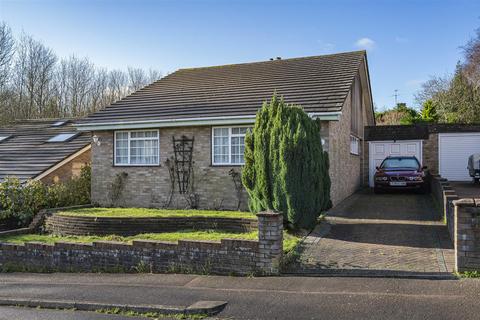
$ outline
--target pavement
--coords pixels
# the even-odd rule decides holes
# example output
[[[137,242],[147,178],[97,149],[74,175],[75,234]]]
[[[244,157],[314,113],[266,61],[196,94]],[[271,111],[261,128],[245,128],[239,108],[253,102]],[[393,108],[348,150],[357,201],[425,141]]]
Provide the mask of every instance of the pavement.
[[[480,290],[480,280],[475,279],[453,280],[428,280],[377,278],[309,277],[267,277],[251,278],[165,274],[158,275],[148,274],[17,274],[0,274],[0,298],[9,298],[90,301],[117,304],[143,304],[188,305],[201,300],[228,301],[227,307],[214,318],[219,319],[392,319],[477,319],[480,312],[478,297]],[[113,316],[75,311],[40,310],[9,307],[0,307],[0,319],[131,319],[127,317]]]
[[[328,212],[326,221],[315,229],[302,244],[300,257],[287,267],[286,273],[323,275],[324,274],[368,276],[431,277],[450,277],[454,267],[454,250],[446,227],[438,214],[430,195],[411,193],[402,193],[376,194],[367,189],[356,193]]]

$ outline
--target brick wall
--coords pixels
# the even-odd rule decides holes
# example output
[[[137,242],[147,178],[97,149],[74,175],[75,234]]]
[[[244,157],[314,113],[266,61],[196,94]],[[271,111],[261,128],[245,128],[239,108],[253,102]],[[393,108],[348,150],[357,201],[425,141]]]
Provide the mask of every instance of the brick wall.
[[[438,133],[431,133],[428,135],[428,139],[423,140],[423,165],[428,167],[428,168],[432,174],[438,174],[439,170],[438,161]]]
[[[431,192],[435,203],[437,207],[441,209],[441,214],[447,226],[449,232],[450,238],[453,241],[455,237],[454,222],[454,208],[453,201],[458,200],[459,198],[455,191],[450,185],[447,179],[442,178],[437,175],[433,175],[431,182]]]
[[[120,198],[114,205],[132,207],[164,207],[170,191],[170,183],[169,174],[164,162],[174,156],[172,142],[172,135],[178,138],[183,135],[190,137],[195,137],[193,158],[194,162],[195,191],[199,196],[199,208],[206,209],[236,209],[238,200],[233,181],[229,174],[231,168],[241,173],[241,166],[211,166],[211,126],[198,127],[160,128],[160,166],[151,167],[139,166],[134,167],[124,166],[113,166],[113,131],[107,131],[93,132],[99,137],[101,145],[92,145],[92,203],[107,206],[112,205],[111,195],[112,185],[116,175],[124,172],[128,174],[125,182],[125,186]],[[322,120],[321,134],[324,144],[324,149],[328,151],[330,145],[329,122]],[[184,208],[188,206],[183,196],[175,192],[170,208]],[[244,189],[241,196],[241,210],[248,210],[248,195]],[[334,160],[330,159],[332,166],[336,166]],[[175,191],[179,187],[175,185]]]
[[[48,271],[71,272],[81,271],[86,272],[186,272],[222,274],[278,274],[283,252],[283,218],[281,214],[270,212],[258,213],[259,241],[224,239],[220,242],[194,241],[178,241],[178,244],[167,242],[138,240],[130,244],[115,242],[96,241],[91,244],[63,243],[47,244],[28,242],[23,245],[8,243],[0,243],[0,268],[4,270]]]
[[[331,196],[333,205],[337,204],[363,186],[366,178],[368,182],[368,146],[364,139],[364,129],[362,126],[359,137],[360,139],[359,155],[350,154],[351,114],[351,98],[349,93],[345,101],[339,121],[331,121],[329,124],[329,149],[328,149],[330,161],[330,175],[332,182]],[[362,107],[363,119],[364,125],[368,124],[368,120],[366,108]]]
[[[91,163],[91,150],[87,150],[62,166],[41,179],[42,182],[49,184],[68,181],[73,177],[75,177],[79,175],[82,167],[86,165]]]
[[[92,146],[92,202],[105,206],[112,204],[111,197],[111,187],[116,175],[123,172],[127,173],[126,183],[120,198],[115,205],[124,206],[151,207],[163,207],[170,192],[170,182],[168,170],[164,162],[174,156],[172,141],[172,135],[179,139],[182,135],[195,138],[193,155],[195,192],[199,195],[199,208],[212,209],[236,209],[238,202],[233,181],[229,174],[230,169],[234,169],[240,172],[241,166],[211,166],[211,127],[197,127],[160,128],[160,166],[149,167],[143,166],[132,167],[126,166],[113,166],[113,131],[93,132],[99,137],[101,144]],[[175,191],[170,207],[177,208],[184,208],[188,206],[184,197]],[[246,211],[248,203],[247,193],[243,190],[241,198],[241,209]],[[178,190],[177,183],[174,190]]]
[[[152,233],[173,232],[190,229],[193,230],[220,230],[232,232],[248,232],[256,230],[258,224],[257,219],[232,218],[194,217],[139,217],[133,218],[81,216],[70,216],[54,214],[46,218],[45,225],[47,232],[60,235],[109,235],[113,234],[123,236],[128,236],[146,233]]]
[[[454,201],[455,211],[455,240],[454,238],[456,256],[455,267],[458,272],[480,270],[480,199],[467,198]]]

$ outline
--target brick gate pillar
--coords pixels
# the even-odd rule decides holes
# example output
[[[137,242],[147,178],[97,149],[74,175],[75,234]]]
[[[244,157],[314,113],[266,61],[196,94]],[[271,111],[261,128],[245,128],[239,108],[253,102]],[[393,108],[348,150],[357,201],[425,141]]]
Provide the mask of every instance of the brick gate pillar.
[[[257,263],[257,267],[265,274],[279,274],[280,270],[280,265],[283,253],[283,215],[277,212],[271,211],[265,211],[257,214],[258,220],[258,229],[259,247]]]

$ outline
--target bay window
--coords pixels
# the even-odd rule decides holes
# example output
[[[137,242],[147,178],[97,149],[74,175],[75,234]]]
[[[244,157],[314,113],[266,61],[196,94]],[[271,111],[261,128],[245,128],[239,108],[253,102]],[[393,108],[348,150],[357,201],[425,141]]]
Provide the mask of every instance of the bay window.
[[[159,165],[159,130],[143,130],[141,131],[116,131],[114,138],[114,165],[150,166]]]

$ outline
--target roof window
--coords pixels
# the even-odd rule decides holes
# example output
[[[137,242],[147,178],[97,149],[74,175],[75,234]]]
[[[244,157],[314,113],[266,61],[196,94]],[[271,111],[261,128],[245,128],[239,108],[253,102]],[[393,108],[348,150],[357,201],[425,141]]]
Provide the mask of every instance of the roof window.
[[[64,142],[70,140],[76,136],[78,134],[76,133],[62,133],[53,137],[46,141],[49,142]]]
[[[0,143],[5,141],[12,137],[12,135],[0,135]]]
[[[59,121],[58,121],[52,124],[51,126],[54,127],[59,127],[64,125],[69,121],[65,120],[61,120]]]

